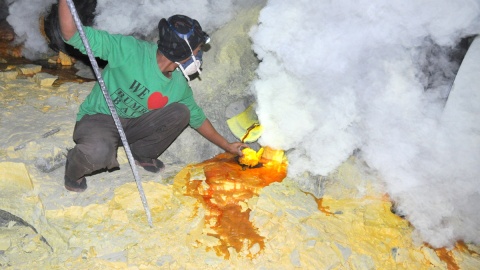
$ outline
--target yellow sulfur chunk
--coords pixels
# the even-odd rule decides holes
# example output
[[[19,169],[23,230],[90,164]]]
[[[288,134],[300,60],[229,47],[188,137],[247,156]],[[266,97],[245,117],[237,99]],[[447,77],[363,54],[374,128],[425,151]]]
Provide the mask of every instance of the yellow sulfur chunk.
[[[256,166],[259,162],[262,156],[263,152],[263,148],[262,148],[257,152],[254,150],[250,148],[246,148],[242,149],[243,156],[239,158],[239,160],[240,164],[252,167]]]

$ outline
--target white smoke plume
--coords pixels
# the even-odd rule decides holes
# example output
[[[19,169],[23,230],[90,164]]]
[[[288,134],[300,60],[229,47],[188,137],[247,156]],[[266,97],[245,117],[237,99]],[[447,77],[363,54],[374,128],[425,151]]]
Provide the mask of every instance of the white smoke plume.
[[[136,34],[146,38],[159,36],[156,29],[160,18],[167,18],[175,14],[183,14],[198,20],[206,31],[213,31],[232,19],[238,10],[247,8],[252,5],[257,5],[265,0],[247,0],[238,2],[234,0],[216,1],[203,0],[171,1],[158,1],[150,0],[132,1],[124,0],[120,1],[104,0],[97,0],[96,12],[94,26],[112,33],[125,34]],[[7,18],[8,23],[13,27],[17,37],[15,42],[24,44],[24,56],[31,59],[37,58],[48,51],[48,45],[45,38],[41,33],[41,18],[49,14],[52,4],[56,4],[58,0],[1,0],[7,2],[9,14]]]
[[[192,0],[188,1],[155,1],[151,0],[133,1],[120,1],[98,0],[96,21],[96,25],[103,29],[107,30],[114,33],[128,34],[135,33],[148,33],[156,29],[160,18],[167,18],[172,15],[177,14],[182,14],[198,20],[206,31],[210,31],[219,27],[231,19],[239,7],[233,5],[234,0],[220,1],[212,1],[204,0],[196,1]],[[250,0],[245,2],[254,2]]]
[[[269,1],[261,13],[258,27],[251,32],[255,50],[262,62],[257,71],[259,79],[252,87],[258,102],[257,114],[265,130],[260,143],[287,150],[290,164],[289,175],[295,177],[306,171],[324,176],[332,171],[358,149],[362,158],[380,174],[397,206],[397,210],[406,215],[424,240],[436,247],[451,246],[459,239],[480,244],[480,208],[476,202],[480,201],[480,121],[478,93],[471,97],[478,103],[462,108],[462,118],[448,121],[442,120],[442,111],[458,65],[446,54],[464,37],[480,33],[480,0],[441,1],[423,0],[415,1],[393,0],[327,1],[306,0],[293,3],[288,1]]]
[[[57,1],[53,0],[37,0],[33,1],[27,0],[5,0],[8,6],[9,14],[7,17],[7,22],[13,27],[17,37],[15,42],[24,44],[24,48],[23,52],[25,57],[33,59],[38,58],[39,55],[48,52],[48,46],[45,38],[41,33],[40,18],[47,13],[51,5]]]

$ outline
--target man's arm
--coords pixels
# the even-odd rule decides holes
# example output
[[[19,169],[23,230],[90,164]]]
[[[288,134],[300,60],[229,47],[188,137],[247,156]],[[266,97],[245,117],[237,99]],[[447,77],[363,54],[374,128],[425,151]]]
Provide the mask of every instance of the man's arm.
[[[233,154],[242,156],[243,155],[241,151],[242,148],[248,148],[248,145],[244,144],[245,143],[237,142],[229,143],[223,136],[219,134],[207,118],[200,127],[196,129],[201,135],[216,145],[224,150]]]
[[[68,41],[77,31],[77,28],[74,21],[73,17],[67,4],[66,0],[59,0],[58,8],[59,18],[60,28],[63,38]]]

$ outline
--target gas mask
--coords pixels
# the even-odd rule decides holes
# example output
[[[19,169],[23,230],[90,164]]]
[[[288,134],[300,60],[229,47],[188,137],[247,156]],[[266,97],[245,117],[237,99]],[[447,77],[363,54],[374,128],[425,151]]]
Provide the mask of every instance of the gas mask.
[[[185,77],[189,80],[188,76],[190,76],[198,72],[200,74],[202,73],[201,72],[200,68],[202,64],[202,56],[203,52],[200,50],[197,54],[196,56],[192,54],[192,56],[184,63],[182,64],[176,63],[180,65],[177,67],[181,70]]]
[[[178,62],[174,62],[178,64],[178,68],[182,73],[189,83],[190,81],[189,75],[190,76],[198,72],[200,75],[201,73],[200,67],[202,63],[202,53],[201,49],[195,56],[193,50],[197,48],[192,48],[189,41],[189,37],[195,34],[194,29],[194,25],[193,20],[189,19],[191,21],[190,25],[192,26],[187,33],[181,33],[171,24],[170,19],[166,21],[169,27],[177,36],[185,41],[191,53],[190,57],[183,65]],[[200,34],[203,40],[203,44],[209,44],[210,38],[203,30]]]

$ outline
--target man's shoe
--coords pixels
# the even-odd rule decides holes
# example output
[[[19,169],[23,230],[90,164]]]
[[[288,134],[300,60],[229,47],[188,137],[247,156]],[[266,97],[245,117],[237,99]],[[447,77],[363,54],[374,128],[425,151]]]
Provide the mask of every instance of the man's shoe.
[[[158,159],[144,158],[139,158],[138,156],[134,155],[135,163],[140,166],[144,168],[146,170],[153,173],[158,173],[162,171],[165,167],[164,163]]]
[[[64,177],[65,183],[65,188],[70,191],[75,192],[82,192],[86,190],[87,188],[86,178],[84,177],[81,178],[75,181],[70,180],[67,176]]]

